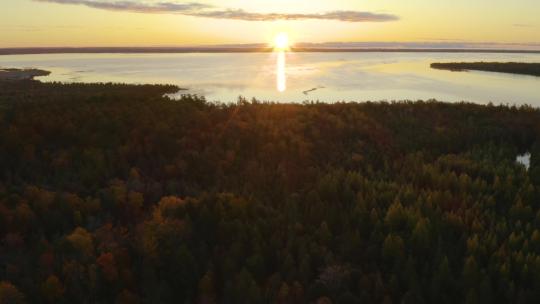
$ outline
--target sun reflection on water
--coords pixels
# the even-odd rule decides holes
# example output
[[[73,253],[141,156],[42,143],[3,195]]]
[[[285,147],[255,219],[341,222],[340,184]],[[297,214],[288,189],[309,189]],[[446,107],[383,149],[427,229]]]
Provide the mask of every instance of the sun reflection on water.
[[[286,62],[285,51],[282,50],[278,52],[277,56],[276,73],[277,89],[280,93],[285,91],[287,86],[286,73],[285,68],[286,70]]]

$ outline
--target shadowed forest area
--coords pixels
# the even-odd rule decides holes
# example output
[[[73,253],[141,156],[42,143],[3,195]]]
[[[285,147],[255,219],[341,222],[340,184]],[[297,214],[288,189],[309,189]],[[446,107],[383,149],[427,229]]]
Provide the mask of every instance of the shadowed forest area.
[[[502,62],[462,62],[458,63],[432,63],[430,67],[437,69],[441,69],[455,71],[462,71],[471,70],[503,73],[516,74],[535,76],[540,76],[540,63],[509,62],[504,63]]]
[[[272,104],[240,99],[237,104],[214,104],[192,95],[174,101],[162,95],[178,90],[173,86],[138,86],[107,84],[47,84],[34,81],[0,81],[0,303],[462,303],[533,303],[540,298],[540,110],[528,107],[441,103],[436,101],[400,102]],[[532,155],[530,170],[515,162],[516,156],[529,150]]]

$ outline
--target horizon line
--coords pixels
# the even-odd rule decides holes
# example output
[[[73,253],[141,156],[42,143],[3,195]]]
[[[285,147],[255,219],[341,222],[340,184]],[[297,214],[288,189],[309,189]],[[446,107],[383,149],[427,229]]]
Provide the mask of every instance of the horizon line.
[[[292,48],[299,49],[477,49],[510,50],[529,50],[540,51],[540,42],[500,42],[478,41],[454,40],[445,40],[432,40],[406,41],[337,41],[315,42],[296,42],[292,44]],[[179,50],[188,49],[270,49],[274,46],[268,43],[253,42],[251,43],[233,43],[211,44],[192,44],[170,45],[163,44],[153,45],[54,45],[42,46],[14,45],[4,46],[0,45],[0,50],[30,49],[34,50],[45,49],[177,49]]]
[[[171,54],[176,53],[267,53],[275,51],[273,47],[262,44],[250,44],[248,45],[226,45],[204,46],[155,46],[133,47],[58,47],[14,47],[0,48],[0,55],[20,55],[43,54],[88,54],[123,53],[132,54],[155,53]],[[321,46],[305,47],[291,47],[290,52],[304,53],[317,52],[420,52],[428,52],[477,53],[540,53],[540,49],[506,48],[489,48],[484,47],[480,48],[468,47],[365,47],[339,47],[331,46],[325,47]]]

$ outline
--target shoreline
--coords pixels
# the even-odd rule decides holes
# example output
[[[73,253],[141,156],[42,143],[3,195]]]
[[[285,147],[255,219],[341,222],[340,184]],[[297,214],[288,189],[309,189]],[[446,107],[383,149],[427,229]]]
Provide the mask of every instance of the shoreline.
[[[454,72],[473,71],[492,72],[508,74],[521,75],[540,77],[540,63],[512,62],[449,62],[447,63],[433,63],[429,66],[433,69],[446,70]]]
[[[38,69],[31,68],[27,69],[5,68],[0,68],[0,81],[11,80],[34,80],[35,77],[46,76],[50,75],[52,73],[49,71]]]

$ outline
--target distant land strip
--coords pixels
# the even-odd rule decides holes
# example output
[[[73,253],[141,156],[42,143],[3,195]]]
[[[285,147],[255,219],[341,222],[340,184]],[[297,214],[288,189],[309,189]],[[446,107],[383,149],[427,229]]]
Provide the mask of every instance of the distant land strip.
[[[437,69],[441,69],[453,71],[462,71],[471,70],[515,74],[536,76],[540,76],[540,63],[509,62],[460,62],[458,63],[454,62],[449,63],[432,63],[430,67]]]
[[[49,47],[45,48],[0,48],[0,55],[48,54],[85,53],[266,53],[275,51],[271,48],[267,47],[79,47]],[[300,47],[298,48],[292,48],[290,52],[389,52],[408,52],[412,53],[417,52],[456,53],[525,53],[540,54],[540,50],[499,49],[467,49],[445,48],[312,48]]]
[[[36,77],[41,76],[47,76],[51,73],[49,71],[37,69],[20,69],[8,68],[6,69],[0,68],[0,81],[7,80],[32,80]]]

